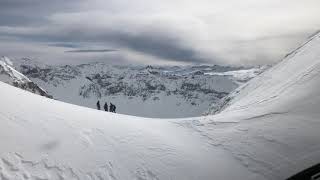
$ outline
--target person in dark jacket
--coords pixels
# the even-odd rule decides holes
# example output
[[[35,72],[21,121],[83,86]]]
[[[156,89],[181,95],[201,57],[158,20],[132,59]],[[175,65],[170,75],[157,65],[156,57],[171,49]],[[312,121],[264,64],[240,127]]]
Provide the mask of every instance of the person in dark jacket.
[[[116,113],[116,107],[117,106],[113,105],[113,112]]]
[[[107,101],[104,105],[104,109],[107,113],[108,111],[108,106]]]
[[[110,112],[113,112],[114,106],[111,102],[110,104],[110,110],[109,108]]]
[[[110,103],[110,112],[116,113],[116,106],[114,104]]]
[[[100,110],[101,109],[100,105],[100,101],[98,100],[97,104],[95,105],[97,105],[97,109]]]

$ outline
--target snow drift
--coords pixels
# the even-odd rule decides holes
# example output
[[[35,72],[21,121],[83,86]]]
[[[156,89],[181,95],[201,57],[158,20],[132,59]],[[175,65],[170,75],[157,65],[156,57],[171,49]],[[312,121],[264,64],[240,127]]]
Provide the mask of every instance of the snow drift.
[[[305,44],[286,57],[283,61],[244,86],[236,94],[222,113],[215,115],[197,118],[164,120],[160,119],[150,119],[107,113],[56,101],[29,93],[0,82],[0,138],[0,179],[135,179],[139,180],[158,179],[202,179],[206,180],[219,179],[284,179],[310,166],[320,162],[320,123],[319,119],[320,95],[319,91],[320,85],[320,36],[318,33]]]

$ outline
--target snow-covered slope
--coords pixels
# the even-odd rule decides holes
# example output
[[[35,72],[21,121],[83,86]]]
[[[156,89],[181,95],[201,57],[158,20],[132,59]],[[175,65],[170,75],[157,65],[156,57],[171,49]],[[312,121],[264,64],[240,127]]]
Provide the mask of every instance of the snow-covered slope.
[[[104,112],[64,103],[32,94],[5,84],[0,83],[0,97],[1,101],[0,116],[0,179],[48,179],[52,180],[59,179],[109,179],[128,180],[135,179],[139,180],[172,179],[201,179],[205,180],[218,179],[260,179],[258,175],[253,174],[244,167],[235,159],[220,149],[208,144],[207,140],[190,129],[186,129],[180,125],[178,120],[166,120],[148,119],[109,113]]]
[[[199,122],[190,125],[202,134],[210,139],[212,144],[223,148],[233,154],[233,156],[239,160],[252,171],[263,175],[269,179],[283,179],[320,162],[320,113],[319,109],[320,105],[320,35],[319,33],[312,37],[304,44],[289,54],[278,64],[235,91],[226,106],[224,111],[219,114],[213,116],[209,116]],[[212,127],[210,124],[216,124]],[[226,125],[227,121],[230,125]]]
[[[183,119],[149,119],[108,113],[64,103],[32,94],[10,86],[6,84],[0,83],[0,139],[0,179],[7,179],[134,179],[141,180],[192,179],[211,180],[238,179],[243,180],[284,179],[310,166],[320,162],[320,110],[320,65],[320,34],[317,34],[307,43],[295,51],[279,64],[270,69],[246,85],[239,94],[222,113],[211,116]]]
[[[14,63],[17,69],[45,89],[57,99],[66,102],[92,108],[96,108],[96,103],[99,99],[102,103],[106,102],[116,104],[118,113],[145,117],[172,118],[198,116],[208,109],[209,104],[214,104],[240,85],[262,72],[266,68],[264,67],[250,69],[218,66],[193,66],[181,67],[125,66],[113,66],[103,63],[95,63],[78,65],[56,66],[41,65],[33,60],[27,59],[22,59]]]
[[[261,76],[255,79],[251,82],[245,85],[239,92],[240,92],[232,101],[226,111],[244,109],[249,106],[253,106],[258,109],[261,105],[266,110],[266,105],[274,107],[276,104],[279,108],[279,112],[283,109],[290,109],[301,106],[301,102],[305,101],[309,98],[317,98],[318,94],[317,89],[320,82],[318,78],[320,71],[320,42],[319,33],[309,39],[306,43],[287,55],[285,59],[283,60],[275,67],[266,72]],[[286,106],[281,106],[282,104],[286,104]],[[315,108],[307,108],[311,110]]]
[[[41,88],[36,84],[28,78],[13,68],[13,64],[9,58],[7,57],[4,57],[0,58],[0,81],[4,82],[9,84],[20,88],[37,94],[48,97],[48,98],[52,98],[53,97],[46,92],[46,91]]]

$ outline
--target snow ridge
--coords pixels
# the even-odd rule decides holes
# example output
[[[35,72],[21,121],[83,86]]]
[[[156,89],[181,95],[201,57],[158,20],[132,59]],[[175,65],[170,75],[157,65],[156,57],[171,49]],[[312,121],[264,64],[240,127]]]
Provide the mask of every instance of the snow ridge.
[[[213,114],[217,114],[223,111],[230,106],[240,99],[244,96],[246,96],[250,91],[255,89],[264,84],[264,82],[260,82],[260,83],[257,81],[262,81],[265,79],[270,79],[271,73],[269,70],[270,68],[272,72],[271,66],[267,67],[262,71],[260,71],[261,76],[254,79],[256,83],[252,83],[248,81],[240,86],[214,105],[210,107],[208,111],[205,113],[206,115]],[[319,37],[320,31],[316,31],[318,32],[312,34],[306,41],[285,56],[277,65],[278,67],[282,67],[286,65],[285,64],[292,59],[296,59],[295,57],[300,53],[304,51],[312,44],[316,42]],[[308,71],[318,70],[318,67],[313,67],[311,66],[309,70]],[[307,76],[310,72],[306,73],[302,72],[303,76]],[[275,97],[270,97],[269,101],[270,100],[271,100],[277,97],[278,96],[273,96]],[[313,60],[314,57],[308,58],[312,60]],[[293,82],[290,84],[294,84],[297,82]],[[317,66],[317,64],[313,65],[313,66]],[[257,86],[255,87],[249,87],[251,86]],[[261,102],[266,101],[268,100],[262,100],[263,101]],[[282,90],[278,91],[281,92]],[[293,79],[295,78],[290,78]],[[285,90],[287,89],[282,89]]]
[[[195,124],[192,123],[187,126],[195,129],[217,147],[221,147],[230,153],[251,171],[262,175],[267,179],[285,179],[320,162],[319,139],[320,134],[319,132],[320,124],[319,120],[320,114],[318,108],[320,104],[320,95],[318,90],[320,86],[320,32],[312,37],[305,43],[294,51],[278,64],[263,73],[246,84],[235,92],[225,105],[224,110],[218,114],[204,118],[200,122]],[[231,124],[226,122],[234,122]]]

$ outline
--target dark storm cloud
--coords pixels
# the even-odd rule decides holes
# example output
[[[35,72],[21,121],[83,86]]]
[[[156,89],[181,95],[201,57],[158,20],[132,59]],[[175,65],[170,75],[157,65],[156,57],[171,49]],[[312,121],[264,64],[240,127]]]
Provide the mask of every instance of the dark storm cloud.
[[[152,28],[157,30],[152,31],[152,30],[148,28],[140,30],[141,32],[132,33],[121,30],[121,28],[117,28],[117,30],[103,29],[86,29],[87,23],[82,26],[73,27],[67,26],[61,29],[55,29],[51,27],[54,31],[50,33],[46,29],[39,32],[35,29],[27,32],[29,33],[16,31],[7,32],[5,36],[18,37],[26,41],[51,42],[61,42],[49,44],[49,46],[72,48],[78,48],[82,46],[78,44],[90,43],[88,44],[97,43],[102,44],[106,43],[110,44],[118,49],[128,49],[143,54],[155,57],[165,61],[186,62],[207,63],[213,60],[214,57],[208,58],[198,56],[200,53],[195,50],[181,39],[176,32],[169,27],[165,30],[161,31],[160,29]],[[78,50],[64,51],[70,53],[80,53],[116,51],[114,49],[90,50],[84,49],[86,50]]]
[[[65,51],[65,53],[101,53],[114,52],[119,50],[111,49],[92,49],[84,50],[86,49],[83,49],[79,50],[75,50]]]
[[[39,25],[47,22],[47,17],[54,13],[61,12],[71,12],[77,10],[77,3],[83,2],[85,0],[67,0],[69,1],[61,0],[0,0],[0,26],[15,26],[22,25],[26,26],[35,25]]]
[[[9,12],[10,11],[14,11],[16,12],[20,10],[24,10],[30,12],[34,12],[31,14],[37,14],[40,12],[45,12],[49,13],[53,11],[63,10],[64,11],[69,9],[70,10],[76,7],[78,7],[77,4],[86,1],[84,0],[67,0],[69,1],[61,0],[1,0],[0,3],[1,10]],[[20,12],[23,13],[25,12]]]
[[[116,46],[121,48],[125,48],[144,54],[156,57],[163,60],[181,62],[188,62],[207,63],[211,60],[205,58],[201,58],[195,50],[185,44],[183,44],[182,40],[176,37],[172,37],[172,33],[155,31],[157,32],[144,32],[140,34],[133,34],[121,32],[116,32],[112,31],[97,35],[93,31],[92,33],[86,32],[82,32],[78,31],[72,35],[70,34],[62,39],[53,37],[51,40],[66,40],[76,42],[80,41],[81,42],[85,41],[89,42],[92,41],[100,43],[108,42]],[[47,36],[42,38],[48,38]]]
[[[173,37],[170,38],[171,34],[163,32],[148,32],[150,33],[145,33],[138,35],[123,34],[116,36],[112,36],[115,43],[120,44],[125,47],[129,48],[135,51],[143,53],[160,58],[166,60],[174,61],[189,62],[197,62],[202,63],[209,62],[209,60],[204,58],[200,58],[195,50],[190,47],[188,47],[182,43],[180,39]]]
[[[81,45],[77,45],[72,43],[52,43],[47,45],[50,45],[48,46],[58,47],[73,48],[79,48],[80,46]]]
[[[78,48],[78,43],[88,42],[93,43],[103,43],[107,42],[113,44],[118,47],[128,49],[143,54],[156,57],[167,61],[186,62],[208,62],[209,60],[198,56],[196,51],[192,47],[188,47],[180,42],[180,39],[168,37],[173,33],[165,34],[168,32],[153,32],[143,28],[142,33],[134,34],[127,33],[116,30],[103,29],[104,33],[98,32],[102,29],[94,30],[96,29],[87,29],[86,26],[90,26],[95,20],[91,22],[83,22],[83,26],[75,28],[71,27],[63,27],[55,32],[29,32],[31,33],[9,31],[0,33],[0,36],[12,37],[29,42],[48,42],[50,46],[70,48]],[[54,13],[55,14],[70,12],[75,9],[77,4],[80,4],[86,0],[53,0],[49,1],[41,0],[0,0],[0,26],[6,26],[13,27],[17,26],[38,27],[52,23],[48,17]],[[87,52],[86,50],[74,51],[66,51],[64,52],[82,53]],[[50,29],[54,29],[57,27],[47,27]],[[62,42],[60,43],[52,44],[51,42]],[[129,25],[127,28],[130,29]]]

